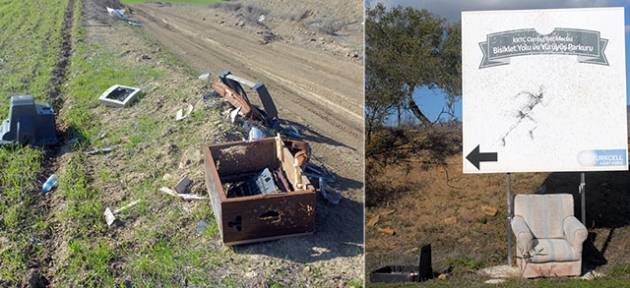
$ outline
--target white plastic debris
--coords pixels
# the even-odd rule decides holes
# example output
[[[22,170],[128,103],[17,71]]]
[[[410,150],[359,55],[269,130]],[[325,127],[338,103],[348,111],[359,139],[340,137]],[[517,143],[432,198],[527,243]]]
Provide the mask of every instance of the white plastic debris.
[[[263,132],[258,128],[255,126],[251,126],[251,128],[249,132],[249,137],[248,141],[253,141],[264,138],[265,136],[264,132]]]
[[[161,187],[159,190],[163,192],[172,196],[178,197],[185,200],[205,200],[210,198],[206,197],[205,197],[194,194],[181,194],[169,188],[165,187]]]
[[[265,15],[260,15],[259,19],[258,20],[259,22],[263,22],[265,19]]]
[[[129,208],[134,206],[140,202],[140,200],[136,200],[120,208],[115,210],[112,212],[109,207],[107,207],[104,213],[106,220],[107,225],[109,226],[116,220],[115,215]]]
[[[341,199],[343,197],[338,192],[330,190],[327,190],[326,187],[327,186],[323,178],[319,177],[319,184],[322,194],[326,200],[335,205],[337,205]]]
[[[237,116],[242,108],[242,107],[239,106],[238,108],[231,110],[229,115],[230,115],[231,122],[234,123],[236,119]]]
[[[184,109],[179,109],[177,112],[176,117],[176,121],[179,121],[186,118],[187,117],[191,114],[194,108],[194,107],[192,104],[188,103],[187,102],[188,108],[185,114],[184,113]]]
[[[198,78],[200,80],[204,81],[208,81],[209,77],[212,73],[213,72],[205,72],[201,74]]]
[[[106,222],[108,226],[111,226],[115,220],[116,219],[114,215],[110,209],[111,208],[107,207],[105,213],[104,213],[106,220]]]
[[[123,14],[125,13],[125,9],[114,9],[107,7],[106,6],[109,16],[117,16],[122,19],[125,20],[128,18]]]

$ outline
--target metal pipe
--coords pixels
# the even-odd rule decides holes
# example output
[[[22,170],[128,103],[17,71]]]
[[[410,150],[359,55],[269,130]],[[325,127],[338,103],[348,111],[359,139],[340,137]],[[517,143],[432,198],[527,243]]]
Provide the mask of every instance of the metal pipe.
[[[581,174],[581,180],[580,184],[579,191],[581,195],[581,202],[582,222],[585,226],[586,224],[586,219],[585,200],[585,196],[586,192],[585,185],[586,185],[585,180],[585,174],[583,171]]]
[[[507,218],[508,222],[507,225],[508,231],[507,235],[508,239],[508,266],[512,267],[512,240],[511,221],[512,217],[511,206],[511,175],[508,171],[507,176]]]

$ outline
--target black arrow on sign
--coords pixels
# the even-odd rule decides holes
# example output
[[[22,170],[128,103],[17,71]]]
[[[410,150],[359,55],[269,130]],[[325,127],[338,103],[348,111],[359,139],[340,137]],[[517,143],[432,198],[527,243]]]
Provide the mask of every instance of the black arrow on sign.
[[[484,161],[485,162],[496,162],[498,158],[498,157],[496,152],[482,153],[480,151],[480,145],[479,145],[465,158],[469,161],[479,170],[480,170],[480,162]]]

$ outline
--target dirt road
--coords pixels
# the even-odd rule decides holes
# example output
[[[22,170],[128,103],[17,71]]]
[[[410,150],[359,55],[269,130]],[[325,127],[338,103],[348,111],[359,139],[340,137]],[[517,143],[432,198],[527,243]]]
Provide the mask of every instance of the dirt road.
[[[363,226],[364,217],[363,170],[363,78],[362,35],[362,1],[352,1],[356,9],[344,2],[339,12],[323,3],[266,3],[262,1],[256,6],[232,6],[216,8],[151,4],[129,5],[131,19],[142,24],[141,33],[175,56],[198,73],[210,71],[215,75],[227,69],[237,76],[256,82],[263,82],[269,90],[279,111],[279,117],[305,129],[304,138],[311,146],[314,154],[338,175],[338,181],[331,186],[345,197],[337,206],[319,200],[316,212],[315,234],[311,237],[301,237],[237,247],[234,252],[246,256],[248,266],[287,272],[294,283],[314,272],[302,267],[308,262],[323,279],[324,286],[347,286],[348,279],[362,279],[364,263]],[[248,269],[230,271],[244,279],[248,279]],[[354,11],[349,20],[335,20],[344,15],[349,11]],[[250,19],[261,19],[265,17],[264,24]],[[320,6],[311,9],[307,5]]]
[[[244,30],[236,29],[225,18],[229,17],[214,9],[180,6],[164,7],[150,4],[130,5],[134,16],[141,22],[146,33],[151,36],[185,63],[198,72],[211,71],[216,74],[228,69],[235,75],[257,82],[263,82],[268,88],[278,108],[280,117],[306,127],[305,139],[311,144],[316,154],[324,156],[328,165],[343,178],[361,182],[363,178],[362,160],[363,156],[363,70],[362,61],[339,57],[318,51],[313,51],[278,41],[264,44],[263,36],[253,35]],[[362,192],[357,190],[345,195],[358,200]]]

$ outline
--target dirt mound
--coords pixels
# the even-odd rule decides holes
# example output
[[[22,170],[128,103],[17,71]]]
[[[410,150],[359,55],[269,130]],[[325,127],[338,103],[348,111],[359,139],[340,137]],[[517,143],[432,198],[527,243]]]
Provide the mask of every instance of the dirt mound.
[[[408,131],[402,136],[408,138],[407,142],[423,142],[415,146],[425,151],[415,151],[412,156],[387,167],[377,179],[383,181],[391,180],[389,189],[396,192],[396,196],[387,198],[366,210],[366,220],[375,219],[366,229],[366,272],[388,265],[409,265],[417,262],[417,250],[421,244],[432,243],[433,270],[448,273],[458,280],[474,277],[470,272],[485,267],[507,264],[507,186],[505,174],[462,174],[463,156],[460,152],[447,156],[440,165],[431,165],[422,170],[422,163],[431,163],[440,157],[431,156],[434,151],[428,143],[437,141],[428,141],[430,133]],[[586,173],[586,226],[589,231],[589,238],[584,244],[584,260],[589,271],[595,269],[608,275],[615,265],[627,265],[630,254],[627,239],[630,235],[629,219],[630,205],[627,193],[630,189],[630,171],[598,172]],[[512,194],[555,193],[568,193],[574,196],[574,214],[581,220],[581,196],[578,192],[580,173],[513,173],[511,177]],[[386,228],[395,230],[395,236],[380,233],[378,228]],[[446,143],[451,148],[461,148],[461,143]],[[461,137],[462,132],[451,132],[455,134],[445,140]]]

